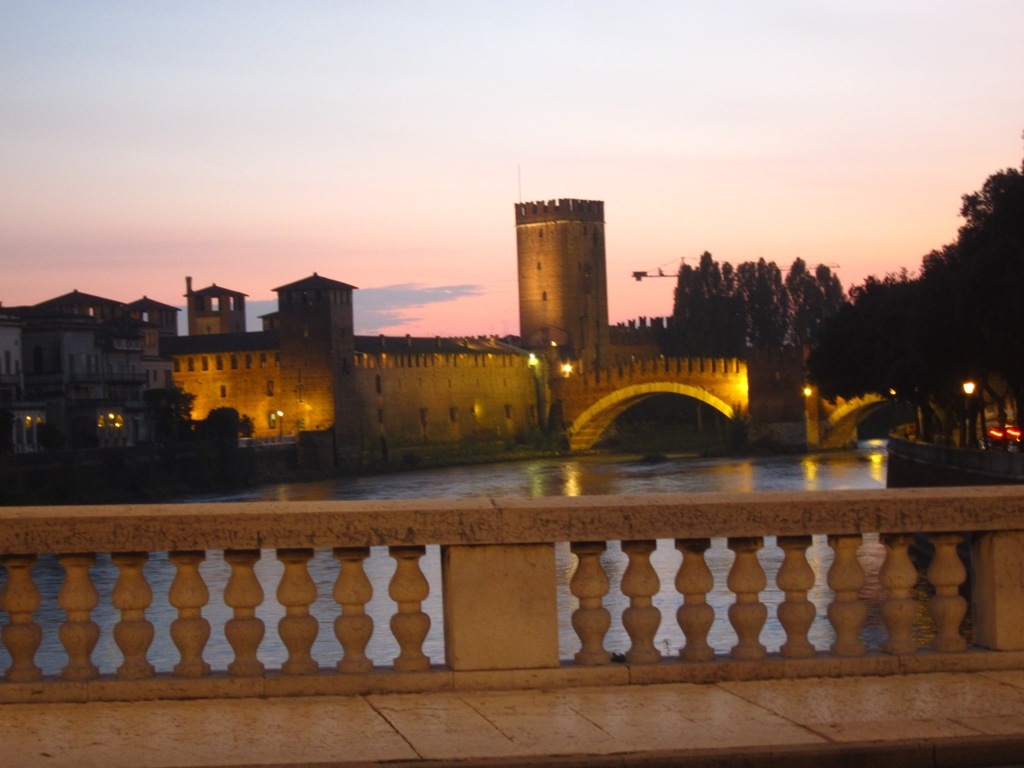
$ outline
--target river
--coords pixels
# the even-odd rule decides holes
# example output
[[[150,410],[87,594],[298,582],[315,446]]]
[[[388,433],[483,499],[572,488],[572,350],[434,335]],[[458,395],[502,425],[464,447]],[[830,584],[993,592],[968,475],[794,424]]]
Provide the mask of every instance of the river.
[[[868,441],[850,452],[735,459],[674,458],[648,463],[635,458],[599,456],[571,457],[428,470],[327,481],[266,486],[231,495],[191,497],[182,501],[426,498],[431,497],[569,496],[651,493],[748,492],[783,490],[874,489],[885,488],[886,455],[883,441]],[[46,628],[36,662],[49,674],[58,672],[67,661],[54,629],[64,617],[55,601],[64,573],[53,557],[42,556],[33,572],[44,602],[35,619]],[[366,566],[375,594],[367,609],[376,626],[367,654],[379,665],[389,665],[398,652],[387,625],[395,606],[386,593],[394,565],[385,548],[374,548]],[[144,569],[155,596],[147,617],[156,627],[156,638],[148,656],[159,671],[169,671],[179,659],[167,631],[176,614],[165,598],[174,572],[163,553],[155,553]],[[311,611],[322,623],[313,653],[321,666],[333,666],[342,653],[331,628],[338,609],[331,596],[338,565],[328,551],[318,551],[308,565],[319,592]],[[671,540],[660,541],[651,561],[661,579],[662,589],[653,602],[663,613],[656,644],[665,653],[675,653],[684,642],[674,614],[681,600],[673,585],[680,558]],[[215,669],[225,669],[233,654],[223,635],[223,624],[230,615],[220,596],[230,571],[218,552],[211,552],[200,570],[210,587],[211,602],[203,611],[214,629],[204,656]],[[101,554],[91,573],[101,598],[93,617],[101,627],[101,638],[93,657],[102,672],[113,672],[122,660],[110,631],[117,618],[109,597],[117,576],[107,554]],[[724,586],[733,557],[723,540],[715,540],[706,556],[716,583],[708,598],[717,615],[708,639],[717,652],[727,652],[736,641],[725,612],[734,599]],[[816,536],[807,557],[818,578],[809,597],[819,610],[809,637],[818,648],[826,649],[833,639],[826,613],[831,594],[824,580],[833,555],[823,536]],[[439,547],[429,547],[421,563],[432,592],[423,607],[433,621],[423,649],[434,663],[444,662]],[[601,559],[612,585],[605,602],[612,615],[612,627],[605,642],[608,650],[622,654],[630,644],[618,618],[628,603],[618,588],[627,561],[615,541]],[[881,591],[876,578],[885,552],[875,537],[866,536],[859,556],[869,579],[861,595],[869,601],[869,620],[862,636],[871,648],[882,640],[878,609]],[[567,586],[576,561],[565,544],[556,545],[561,656],[569,659],[580,646],[569,622],[576,603]],[[783,597],[772,585],[783,555],[769,538],[760,554],[770,585],[762,597],[770,612],[761,640],[773,652],[785,639],[773,609]],[[271,600],[256,611],[268,628],[259,655],[269,668],[278,668],[286,655],[275,630],[283,610]],[[265,551],[256,569],[265,593],[273,595],[282,570],[272,551]],[[0,648],[0,665],[8,664],[5,652]]]

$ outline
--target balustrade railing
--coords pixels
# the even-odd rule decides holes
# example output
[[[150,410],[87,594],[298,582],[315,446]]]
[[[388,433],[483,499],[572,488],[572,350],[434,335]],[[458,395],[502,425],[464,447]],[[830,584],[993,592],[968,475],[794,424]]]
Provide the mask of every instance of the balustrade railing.
[[[435,689],[462,685],[609,682],[901,672],[913,670],[1024,667],[1024,488],[981,488],[768,494],[371,502],[316,502],[0,509],[0,560],[5,576],[0,598],[0,638],[9,660],[2,670],[0,701],[248,695]],[[156,629],[146,614],[155,597],[143,566],[155,552],[166,553],[166,601],[176,614],[165,630],[179,657],[174,665],[157,669],[149,655]],[[864,642],[866,572],[857,554],[865,533],[878,535],[885,557],[876,577],[884,593],[879,609],[885,638],[873,647]],[[445,660],[434,665],[423,649],[432,621],[424,607],[431,590],[420,563],[428,545],[440,545]],[[830,595],[826,614],[834,639],[828,648],[816,647],[808,637],[818,613],[808,594],[823,586],[807,558],[813,536],[826,536],[832,556],[825,578]],[[571,658],[559,658],[554,550],[567,544],[574,562],[569,581],[571,624],[580,648]],[[386,592],[395,606],[387,628],[375,626],[367,607],[378,599],[365,568],[371,547],[384,545],[396,565]],[[39,623],[42,594],[32,572],[39,555],[55,556],[64,576],[55,600],[64,620]],[[911,594],[920,577],[910,554],[921,541],[934,551],[926,572],[933,637],[925,648],[917,634],[918,606]],[[308,566],[318,549],[329,549],[338,566],[332,590],[334,621],[314,615],[319,593]],[[725,583],[732,598],[723,618],[708,600],[715,582],[705,557],[715,539],[724,539],[733,557]],[[111,589],[103,591],[117,615],[112,627],[103,630],[94,618],[101,597],[93,576],[98,553],[107,553],[118,575]],[[627,606],[616,619],[630,642],[621,659],[605,643],[614,619],[607,605],[613,585]],[[366,653],[372,634],[389,631],[399,652],[389,667],[376,667]],[[45,675],[35,659],[44,637],[55,635],[67,658],[62,670]],[[651,563],[660,539],[681,553],[672,584],[664,584]],[[654,641],[662,622],[675,620],[685,641],[676,654],[663,654]],[[94,654],[104,632],[110,632],[121,659],[114,672],[102,674]],[[319,635],[333,632],[341,659],[332,667],[323,665],[312,650]],[[232,658],[215,669],[204,655],[214,629],[225,636]],[[602,560],[610,542],[619,542],[627,563],[620,579],[610,579]],[[282,569],[278,584],[261,583],[256,567],[266,550],[273,550]],[[230,572],[223,585],[210,583],[200,568],[210,552],[220,555]],[[279,668],[267,669],[259,654],[271,631],[286,651]],[[708,631],[725,618],[736,635],[732,647],[713,647]],[[272,687],[210,685],[224,681],[316,680],[315,684]],[[214,628],[206,615],[213,587],[231,616]],[[770,617],[779,624],[785,639],[770,652],[761,636]],[[771,587],[762,560],[765,544],[782,552]],[[268,627],[256,612],[268,601],[276,604],[277,627]],[[974,624],[970,647],[960,629],[970,606]],[[655,597],[675,607],[675,616],[663,616]],[[970,605],[961,593],[970,573],[973,598]]]

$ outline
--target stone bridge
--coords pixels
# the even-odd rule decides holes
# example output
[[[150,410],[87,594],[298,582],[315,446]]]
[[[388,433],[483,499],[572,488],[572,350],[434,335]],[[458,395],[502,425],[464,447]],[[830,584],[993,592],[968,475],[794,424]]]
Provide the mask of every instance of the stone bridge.
[[[821,401],[819,405],[820,413],[823,417],[819,423],[820,445],[821,449],[842,449],[855,444],[857,437],[857,424],[871,414],[891,401],[878,394],[869,394],[851,399],[838,398],[833,402]]]
[[[571,370],[555,370],[551,383],[552,402],[560,402],[570,448],[574,451],[590,449],[620,413],[654,395],[669,393],[690,397],[705,403],[729,418],[746,413],[749,408],[747,364],[739,359],[707,358],[660,358],[639,360],[604,368],[579,372],[578,366],[573,365]]]
[[[801,360],[796,363],[798,370],[788,371],[777,379],[767,370],[760,373],[761,388],[753,394],[747,362],[734,358],[660,358],[642,359],[593,370],[583,370],[578,362],[551,364],[550,394],[552,403],[559,406],[570,450],[583,451],[592,448],[618,416],[643,400],[658,394],[674,394],[692,398],[709,405],[729,419],[739,416],[752,416],[762,429],[776,430],[775,442],[810,449],[841,449],[856,444],[858,423],[890,401],[881,395],[870,394],[850,399],[822,400],[814,392],[806,394]]]

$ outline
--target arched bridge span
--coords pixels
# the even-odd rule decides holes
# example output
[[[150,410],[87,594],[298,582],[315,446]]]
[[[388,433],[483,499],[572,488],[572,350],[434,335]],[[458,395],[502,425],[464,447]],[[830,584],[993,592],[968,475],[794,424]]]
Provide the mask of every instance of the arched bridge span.
[[[627,386],[603,397],[588,408],[574,420],[567,430],[570,449],[576,451],[588,449],[593,446],[604,432],[620,414],[642,401],[657,394],[677,394],[693,398],[705,403],[731,419],[735,414],[735,409],[705,390],[681,383],[665,382],[654,382]]]
[[[552,381],[552,396],[560,402],[570,448],[574,450],[586,450],[593,446],[617,416],[643,400],[658,394],[676,394],[693,398],[705,403],[729,418],[749,410],[748,385],[746,362],[734,359],[717,359],[659,358],[655,360],[639,361],[581,374],[575,373]]]
[[[847,400],[838,398],[833,409],[828,415],[822,431],[821,445],[822,449],[837,449],[844,448],[856,442],[857,427],[858,423],[879,408],[886,404],[888,400],[879,394],[868,394]]]

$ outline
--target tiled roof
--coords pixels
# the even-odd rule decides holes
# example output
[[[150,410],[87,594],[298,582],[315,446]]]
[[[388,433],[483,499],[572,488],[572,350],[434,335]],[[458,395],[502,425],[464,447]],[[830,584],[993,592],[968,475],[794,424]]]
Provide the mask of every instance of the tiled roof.
[[[524,350],[519,349],[515,346],[516,338],[510,338],[504,341],[493,336],[477,337],[428,337],[396,336],[354,336],[355,352],[369,354],[462,354],[529,354]]]
[[[211,296],[215,297],[229,294],[233,295],[248,296],[248,294],[218,286],[215,283],[210,286],[194,291],[192,295],[199,296]]]
[[[160,339],[160,354],[165,356],[196,354],[209,354],[221,352],[240,352],[277,350],[279,346],[279,332],[273,331],[244,332],[187,336],[167,337]]]
[[[292,283],[273,289],[276,292],[284,290],[305,290],[331,288],[341,288],[353,290],[357,289],[356,287],[348,284],[320,276],[315,272],[310,276]]]

